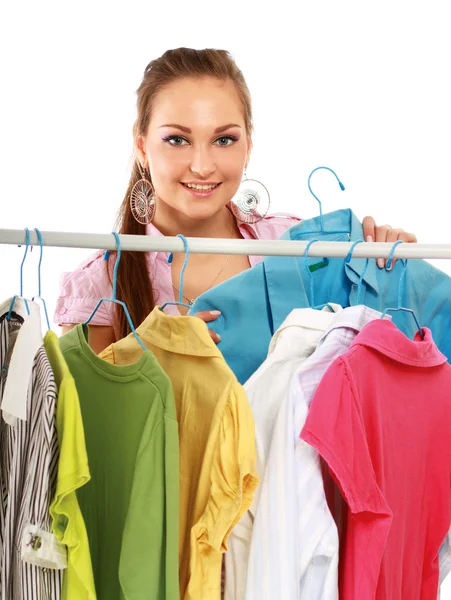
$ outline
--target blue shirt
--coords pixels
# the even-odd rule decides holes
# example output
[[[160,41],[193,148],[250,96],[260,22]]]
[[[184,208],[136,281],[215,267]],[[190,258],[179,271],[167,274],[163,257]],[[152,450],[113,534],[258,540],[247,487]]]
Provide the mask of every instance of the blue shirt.
[[[227,362],[241,383],[245,383],[266,358],[271,337],[292,310],[310,306],[310,282],[304,257],[267,257],[261,263],[202,294],[193,305],[191,313],[206,310],[220,310],[222,314],[208,326],[222,336],[218,346]],[[408,263],[403,286],[402,306],[413,309],[421,325],[431,329],[435,342],[442,353],[451,358],[451,278],[422,259],[410,259]],[[333,302],[345,307],[356,304],[358,283],[367,259],[352,258],[348,264],[343,258],[330,258],[327,266],[313,271],[315,305]],[[288,230],[281,239],[305,241],[318,238],[322,241],[353,241],[364,238],[362,225],[350,209],[343,209],[324,215],[324,231],[332,233],[321,232],[319,217],[301,222]],[[391,271],[377,268],[375,260],[371,259],[363,279],[360,302],[379,311],[398,305],[398,291],[402,263],[398,260]],[[414,318],[409,313],[391,313],[395,324],[409,337],[413,337],[416,330]],[[309,265],[321,262],[316,256],[307,260]]]

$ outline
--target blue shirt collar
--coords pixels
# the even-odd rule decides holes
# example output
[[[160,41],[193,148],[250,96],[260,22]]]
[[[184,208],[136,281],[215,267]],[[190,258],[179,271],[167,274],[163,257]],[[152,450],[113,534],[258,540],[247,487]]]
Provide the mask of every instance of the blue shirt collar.
[[[362,229],[361,225],[354,213],[349,209],[342,209],[323,215],[324,230],[321,232],[320,223],[320,216],[310,219],[301,221],[286,232],[283,237],[286,239],[306,239],[307,236],[316,237],[321,237],[329,235],[336,235],[340,234],[345,235],[351,233],[353,228],[358,228]]]
[[[333,241],[336,236],[348,236],[349,241],[355,241],[358,239],[363,239],[363,228],[361,223],[351,209],[343,209],[323,215],[324,233],[320,229],[320,217],[318,216],[312,219],[302,221],[288,231],[290,239],[297,240],[310,239],[317,237],[325,241]],[[356,258],[351,258],[350,262],[345,264],[346,273],[348,277],[352,282],[357,284],[365,267],[366,259]],[[366,285],[370,286],[375,293],[379,294],[379,289],[376,270],[376,260],[370,260],[364,276],[364,281]]]
[[[299,307],[309,307],[308,292],[305,288],[299,271],[303,258],[283,257],[266,257],[264,261],[264,268],[266,283],[273,321],[273,332],[277,330],[284,320],[287,303]],[[324,241],[355,241],[363,238],[363,228],[356,216],[350,209],[343,209],[323,215],[324,231],[320,231],[320,217],[301,221],[285,233],[281,239],[302,240],[308,240],[318,238]],[[345,264],[345,272],[352,285],[358,284],[366,263],[366,259],[358,258],[351,258],[350,262]],[[379,294],[375,259],[370,259],[368,266],[363,278],[364,285],[369,286],[376,294]],[[287,275],[290,280],[287,287]]]

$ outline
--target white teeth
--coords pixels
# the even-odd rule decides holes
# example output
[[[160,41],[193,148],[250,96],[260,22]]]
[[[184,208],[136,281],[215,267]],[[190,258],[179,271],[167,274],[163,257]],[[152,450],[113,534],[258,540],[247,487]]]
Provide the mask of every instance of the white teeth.
[[[186,187],[197,190],[202,191],[210,191],[216,187],[217,187],[218,184],[211,185],[207,186],[204,185],[204,186],[196,184],[184,184]]]

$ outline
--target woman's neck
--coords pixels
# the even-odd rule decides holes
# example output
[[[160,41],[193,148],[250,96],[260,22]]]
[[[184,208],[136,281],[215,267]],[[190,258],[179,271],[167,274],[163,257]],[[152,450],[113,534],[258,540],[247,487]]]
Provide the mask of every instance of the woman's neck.
[[[241,237],[237,223],[235,218],[229,209],[225,207],[215,215],[208,219],[192,219],[163,205],[164,206],[158,206],[153,223],[162,234],[168,236],[175,236],[180,233],[188,237],[207,237],[222,238]]]

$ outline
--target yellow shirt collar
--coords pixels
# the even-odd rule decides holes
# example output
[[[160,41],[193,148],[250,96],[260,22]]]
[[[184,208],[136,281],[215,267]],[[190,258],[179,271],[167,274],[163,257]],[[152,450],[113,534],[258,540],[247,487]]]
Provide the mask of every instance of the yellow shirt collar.
[[[168,315],[161,310],[160,306],[156,306],[141,325],[137,328],[137,332],[140,337],[151,344],[167,351],[179,354],[190,355],[205,357],[216,357],[223,358],[221,353],[209,335],[207,324],[197,317],[189,316],[176,316]]]

